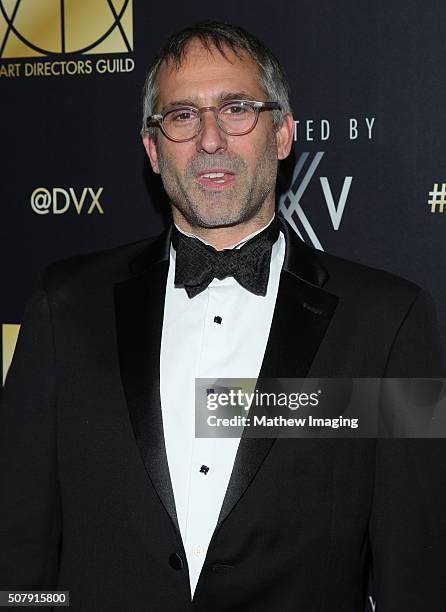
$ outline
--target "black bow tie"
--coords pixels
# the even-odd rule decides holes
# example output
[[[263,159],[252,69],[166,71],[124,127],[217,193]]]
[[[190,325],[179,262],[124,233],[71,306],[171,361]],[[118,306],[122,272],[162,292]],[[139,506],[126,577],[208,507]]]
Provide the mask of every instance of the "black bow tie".
[[[219,251],[195,238],[184,235],[173,225],[172,234],[172,243],[176,251],[175,279],[174,283],[176,287],[184,287],[189,297],[193,297],[205,290],[214,278],[221,279],[232,275],[242,287],[257,295],[266,296],[270,267],[270,263],[272,248],[278,237],[280,229],[280,223],[276,217],[270,225],[239,248],[227,249]]]

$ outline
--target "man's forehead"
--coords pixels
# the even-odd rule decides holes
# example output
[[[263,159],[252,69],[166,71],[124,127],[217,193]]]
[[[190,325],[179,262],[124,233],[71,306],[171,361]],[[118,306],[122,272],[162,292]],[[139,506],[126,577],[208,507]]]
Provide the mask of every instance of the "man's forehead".
[[[195,92],[196,96],[211,94],[213,90],[217,96],[223,91],[230,91],[231,87],[235,87],[234,91],[251,91],[253,96],[262,92],[259,79],[259,69],[257,63],[243,50],[237,50],[237,54],[229,46],[223,46],[221,51],[211,44],[208,48],[198,40],[192,40],[185,49],[179,65],[172,60],[161,65],[158,75],[159,100],[165,102],[174,95],[191,97]]]
[[[187,43],[181,55],[180,61],[169,58],[163,63],[163,67],[169,72],[184,68],[184,66],[190,67],[205,62],[212,64],[216,62],[220,63],[227,62],[230,64],[247,63],[251,65],[253,61],[249,54],[242,48],[233,49],[227,44],[221,43],[218,47],[210,41],[206,43],[195,37]]]

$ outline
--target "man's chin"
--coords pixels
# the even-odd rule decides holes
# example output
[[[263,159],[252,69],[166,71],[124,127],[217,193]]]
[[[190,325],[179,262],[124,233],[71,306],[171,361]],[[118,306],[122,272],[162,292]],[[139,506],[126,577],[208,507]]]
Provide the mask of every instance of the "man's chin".
[[[225,228],[232,227],[244,222],[246,220],[240,216],[227,218],[203,217],[197,217],[189,220],[190,224],[203,229],[212,229]]]
[[[212,194],[209,194],[210,198],[205,202],[194,206],[187,216],[190,217],[189,221],[194,221],[194,224],[206,229],[229,227],[234,226],[246,221],[246,212],[241,210],[234,210],[230,208],[234,202],[234,198],[228,198],[226,201],[221,198],[212,199]]]
[[[255,214],[247,214],[246,211],[229,210],[209,210],[208,206],[206,210],[195,208],[197,209],[181,212],[190,225],[206,229],[215,229],[232,227],[249,221]]]

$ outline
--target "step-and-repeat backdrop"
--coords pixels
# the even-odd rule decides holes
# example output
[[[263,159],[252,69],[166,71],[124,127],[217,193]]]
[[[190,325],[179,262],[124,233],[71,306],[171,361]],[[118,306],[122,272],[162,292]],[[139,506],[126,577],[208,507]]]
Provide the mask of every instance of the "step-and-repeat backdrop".
[[[200,19],[219,19],[242,25],[265,41],[282,61],[289,76],[295,121],[293,153],[281,168],[278,189],[279,206],[302,239],[320,249],[401,275],[426,287],[436,298],[442,335],[446,342],[446,291],[444,287],[446,200],[446,169],[444,147],[446,128],[445,26],[446,6],[443,0],[389,0],[385,2],[314,0],[276,0],[272,2],[180,2],[149,2],[125,0],[0,0],[1,210],[1,283],[0,318],[3,380],[10,362],[26,300],[41,270],[52,261],[78,253],[108,248],[156,234],[164,227],[168,205],[158,178],[151,174],[140,141],[141,88],[148,64],[171,32]]]

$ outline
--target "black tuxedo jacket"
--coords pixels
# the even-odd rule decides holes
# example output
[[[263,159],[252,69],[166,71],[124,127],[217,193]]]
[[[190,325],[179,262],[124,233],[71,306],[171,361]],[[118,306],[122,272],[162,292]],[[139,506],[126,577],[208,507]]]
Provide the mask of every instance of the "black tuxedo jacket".
[[[72,611],[237,612],[362,612],[365,598],[368,568],[372,568],[378,612],[443,612],[446,608],[445,446],[442,440],[241,439],[229,485],[192,603],[187,564],[179,531],[164,445],[159,392],[159,354],[169,250],[168,231],[160,237],[104,252],[76,257],[50,266],[28,305],[4,391],[0,423],[0,589],[69,589]],[[431,302],[426,293],[408,281],[310,249],[284,224],[286,252],[272,325],[260,375],[266,377],[396,377],[441,375],[438,336]]]

